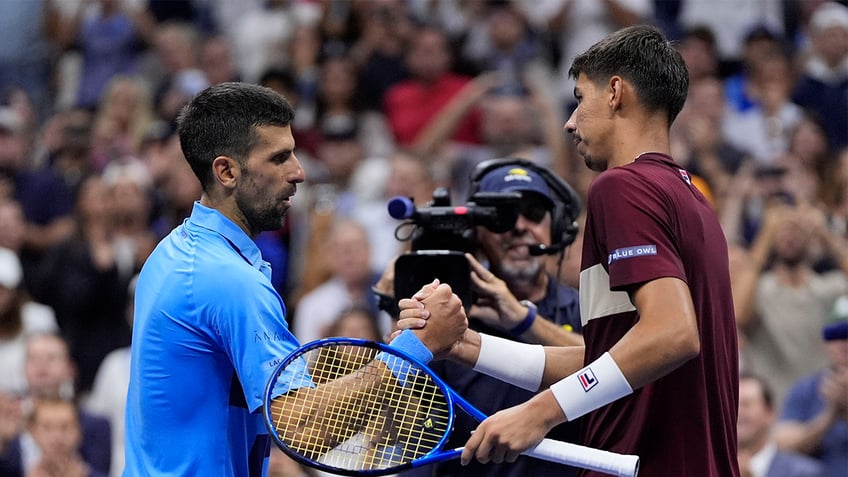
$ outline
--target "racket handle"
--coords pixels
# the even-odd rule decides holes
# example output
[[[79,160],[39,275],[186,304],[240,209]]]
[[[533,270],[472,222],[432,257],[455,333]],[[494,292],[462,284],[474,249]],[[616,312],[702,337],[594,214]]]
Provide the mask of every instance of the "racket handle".
[[[543,439],[538,445],[524,452],[523,454],[532,457],[605,473],[621,477],[636,477],[639,469],[639,457],[635,455],[626,455],[549,439]]]

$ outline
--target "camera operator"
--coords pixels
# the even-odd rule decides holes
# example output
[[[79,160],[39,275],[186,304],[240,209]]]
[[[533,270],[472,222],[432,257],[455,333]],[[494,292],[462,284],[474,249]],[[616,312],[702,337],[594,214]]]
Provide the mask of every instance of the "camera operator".
[[[539,173],[531,169],[508,163],[480,174],[477,192],[517,192],[521,194],[518,218],[510,231],[496,234],[485,227],[477,227],[478,258],[488,263],[488,268],[471,255],[467,255],[472,269],[471,278],[477,298],[469,314],[487,328],[486,332],[507,333],[514,338],[545,345],[583,345],[579,312],[577,291],[560,283],[554,276],[546,272],[547,254],[535,255],[535,249],[545,253],[552,244],[552,221],[569,219],[563,217],[553,218],[554,201],[559,200]],[[565,249],[552,251],[561,259]]]
[[[478,331],[546,345],[583,345],[577,290],[563,284],[546,271],[547,262],[554,254],[561,260],[576,231],[575,221],[580,207],[578,198],[568,185],[549,170],[525,160],[513,159],[484,161],[473,171],[471,179],[471,196],[478,192],[516,192],[520,194],[518,217],[511,229],[501,234],[477,225],[475,233],[476,257],[466,254],[471,267],[471,281],[476,299],[468,312],[469,326]],[[527,400],[534,394],[448,361],[431,362],[432,369],[444,379],[446,383],[484,413],[489,415]],[[536,459],[521,457],[513,464],[481,464],[475,461],[464,468],[455,460],[404,472],[404,476],[446,476],[451,475],[480,476],[575,475],[574,469]],[[473,419],[461,413],[456,415],[455,431],[446,445],[460,447],[477,424]],[[571,442],[576,440],[580,421],[567,423],[554,429],[550,437]],[[393,290],[394,267],[390,266],[376,287],[382,291]]]

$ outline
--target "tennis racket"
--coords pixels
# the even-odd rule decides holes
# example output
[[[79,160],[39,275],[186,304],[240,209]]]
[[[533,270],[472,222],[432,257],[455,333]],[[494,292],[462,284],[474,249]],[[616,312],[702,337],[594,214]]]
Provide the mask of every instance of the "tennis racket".
[[[266,387],[263,410],[265,422],[276,445],[295,460],[308,466],[336,474],[369,476],[395,473],[405,469],[456,458],[461,455],[462,448],[443,450],[444,445],[453,427],[454,409],[456,405],[478,421],[487,417],[452,390],[428,368],[402,351],[377,342],[346,338],[330,338],[309,343],[295,350],[276,369]],[[638,474],[639,456],[620,454],[544,438],[537,446],[526,451],[524,455],[619,476],[633,477]]]

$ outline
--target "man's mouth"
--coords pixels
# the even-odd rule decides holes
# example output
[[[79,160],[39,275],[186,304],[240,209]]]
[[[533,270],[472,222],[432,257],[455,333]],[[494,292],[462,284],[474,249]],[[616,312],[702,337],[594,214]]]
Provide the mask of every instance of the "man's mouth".
[[[529,257],[529,247],[533,244],[523,243],[509,245],[506,250],[508,254],[514,257]]]

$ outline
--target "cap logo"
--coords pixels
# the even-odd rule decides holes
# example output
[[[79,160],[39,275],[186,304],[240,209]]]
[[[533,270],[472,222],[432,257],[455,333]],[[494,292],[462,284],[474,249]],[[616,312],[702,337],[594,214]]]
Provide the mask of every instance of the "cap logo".
[[[533,182],[532,178],[525,169],[518,168],[514,168],[509,170],[507,174],[504,178],[505,183],[506,182],[520,181],[525,182]]]

